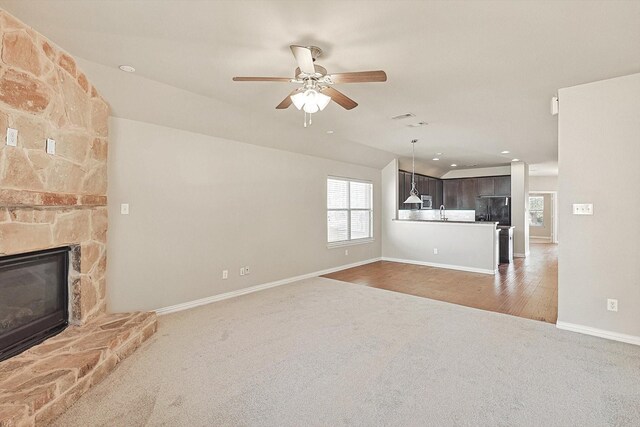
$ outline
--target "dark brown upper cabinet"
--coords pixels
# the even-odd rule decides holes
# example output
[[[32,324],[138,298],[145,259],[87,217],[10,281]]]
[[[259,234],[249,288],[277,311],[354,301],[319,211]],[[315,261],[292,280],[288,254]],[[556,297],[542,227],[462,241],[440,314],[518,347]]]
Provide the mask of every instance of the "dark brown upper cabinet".
[[[458,209],[474,210],[475,206],[476,198],[478,197],[477,188],[477,180],[474,178],[467,179],[463,179],[459,180],[459,186]]]
[[[415,181],[417,190],[419,195],[428,195],[432,197],[434,207],[437,208],[442,204],[443,194],[443,189],[442,180],[424,175],[419,174],[415,174]],[[421,208],[420,204],[405,204],[404,201],[409,195],[411,188],[412,173],[407,171],[400,170],[398,174],[398,206],[399,210],[417,209]]]
[[[511,176],[498,176],[493,178],[494,180],[494,196],[511,196]]]
[[[494,196],[494,177],[482,177],[477,179],[477,188],[479,196]]]
[[[452,180],[443,180],[443,203],[446,208],[451,209],[458,209],[458,200],[459,186],[459,180],[456,179]]]
[[[475,210],[477,197],[506,196],[511,196],[511,176],[504,176],[448,179],[446,180],[415,174],[416,187],[419,195],[431,195],[433,208],[437,209],[444,204],[447,209],[454,209]],[[420,204],[405,204],[404,200],[410,195],[412,172],[399,171],[398,199],[399,209],[403,210],[420,208]]]

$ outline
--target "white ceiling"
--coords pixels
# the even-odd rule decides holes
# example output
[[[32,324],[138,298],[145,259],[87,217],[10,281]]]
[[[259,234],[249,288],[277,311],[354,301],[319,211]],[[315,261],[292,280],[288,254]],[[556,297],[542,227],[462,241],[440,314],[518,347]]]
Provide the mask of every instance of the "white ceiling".
[[[170,125],[229,138],[333,158],[341,158],[379,167],[389,158],[384,151],[400,156],[410,155],[410,139],[419,138],[416,153],[433,172],[444,173],[449,164],[487,166],[505,164],[514,156],[531,164],[543,174],[554,172],[557,162],[557,118],[549,114],[550,99],[559,88],[640,72],[640,1],[319,1],[72,1],[0,0],[0,5],[74,55],[111,104],[117,116]],[[295,65],[288,44],[319,45],[326,53],[317,61],[331,72],[385,69],[388,75],[387,83],[347,84],[336,87],[361,104],[349,112],[332,103],[324,112],[315,115],[312,128],[302,129],[302,113],[292,108],[276,112],[275,107],[293,87],[286,83],[232,83],[231,76],[292,76]],[[164,84],[191,92],[177,108]],[[392,121],[390,117],[407,112],[415,113],[415,120]],[[116,70],[120,64],[133,65],[138,71],[132,76]],[[405,126],[412,121],[428,121],[429,125],[418,129]],[[215,123],[201,123],[203,117],[216,118]],[[148,91],[167,91],[163,98]],[[440,163],[429,160],[439,151]]]

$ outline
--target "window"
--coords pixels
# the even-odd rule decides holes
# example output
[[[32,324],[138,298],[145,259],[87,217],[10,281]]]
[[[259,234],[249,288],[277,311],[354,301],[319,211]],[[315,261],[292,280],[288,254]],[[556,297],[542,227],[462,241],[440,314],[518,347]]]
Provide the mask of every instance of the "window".
[[[340,244],[373,239],[373,217],[372,198],[373,184],[369,182],[342,178],[327,178],[327,240],[329,244]]]
[[[530,225],[536,227],[544,227],[544,196],[529,196],[529,205]]]

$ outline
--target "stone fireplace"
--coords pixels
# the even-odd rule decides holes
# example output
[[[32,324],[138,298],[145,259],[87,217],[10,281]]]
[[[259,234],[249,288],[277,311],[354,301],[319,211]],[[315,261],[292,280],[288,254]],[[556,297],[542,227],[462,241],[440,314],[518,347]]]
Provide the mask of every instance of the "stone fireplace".
[[[71,326],[59,335],[21,354],[0,363],[0,425],[30,425],[47,422],[67,407],[154,332],[156,327],[155,315],[149,313],[107,314],[106,297],[107,191],[107,167],[109,107],[70,55],[5,11],[0,11],[0,259],[27,253],[65,247],[71,247],[68,283],[68,321]],[[18,130],[17,144],[13,146],[5,143],[7,127]],[[46,139],[55,139],[55,153],[47,153]]]

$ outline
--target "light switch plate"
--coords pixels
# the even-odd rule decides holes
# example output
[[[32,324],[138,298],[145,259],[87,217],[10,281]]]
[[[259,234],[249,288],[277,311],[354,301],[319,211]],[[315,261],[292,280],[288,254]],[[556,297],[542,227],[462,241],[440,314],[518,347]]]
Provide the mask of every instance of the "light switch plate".
[[[128,215],[129,213],[129,204],[125,203],[121,204],[121,214],[124,215]]]
[[[18,130],[16,129],[11,128],[7,128],[6,141],[6,145],[11,146],[17,146],[17,142]]]
[[[573,214],[576,215],[593,215],[593,204],[573,204]]]
[[[47,137],[46,144],[46,152],[51,155],[55,155],[56,149],[56,142],[54,139],[48,138]]]

